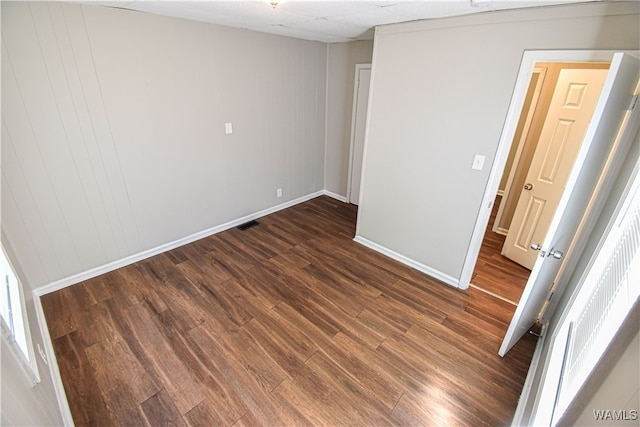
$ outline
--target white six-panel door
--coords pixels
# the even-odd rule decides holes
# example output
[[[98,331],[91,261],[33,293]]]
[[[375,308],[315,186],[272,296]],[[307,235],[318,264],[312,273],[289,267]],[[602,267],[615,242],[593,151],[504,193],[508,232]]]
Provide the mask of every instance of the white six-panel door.
[[[601,209],[602,200],[592,203],[592,196],[598,187],[604,188],[604,182],[612,181],[611,176],[602,177],[601,172],[608,161],[617,161],[617,155],[609,158],[614,147],[618,153],[624,151],[617,146],[620,128],[626,115],[638,81],[640,66],[638,59],[623,53],[615,53],[602,92],[559,203],[541,247],[541,256],[537,257],[530,278],[527,283],[499,351],[500,356],[505,355],[536,321],[549,295],[549,289],[554,284],[563,262],[567,262],[567,256],[579,257],[579,250],[571,254],[566,251],[572,247],[574,238],[580,228],[580,233],[590,233],[587,227],[580,227],[583,218],[588,210]],[[555,253],[560,257],[549,256]]]
[[[502,252],[503,255],[532,270],[538,253],[530,247],[532,243],[541,244],[546,234],[585,135],[608,72],[606,69],[563,69],[560,73],[532,162],[525,181]]]

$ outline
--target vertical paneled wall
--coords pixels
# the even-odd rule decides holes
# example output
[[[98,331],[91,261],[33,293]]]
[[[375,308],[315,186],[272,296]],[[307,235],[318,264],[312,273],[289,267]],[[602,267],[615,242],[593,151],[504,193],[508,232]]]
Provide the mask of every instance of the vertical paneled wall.
[[[65,3],[2,2],[2,234],[30,289],[140,252],[322,189],[324,176],[326,48],[324,44],[115,9]],[[233,134],[225,134],[225,122],[233,123]],[[284,198],[276,199],[276,188],[283,188]]]

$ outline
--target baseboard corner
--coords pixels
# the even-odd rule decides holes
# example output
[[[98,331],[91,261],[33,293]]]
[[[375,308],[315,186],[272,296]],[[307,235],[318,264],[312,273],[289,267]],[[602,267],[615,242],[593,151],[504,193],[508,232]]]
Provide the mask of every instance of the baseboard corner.
[[[362,235],[356,235],[353,240],[358,243],[412,268],[419,271],[448,285],[458,289],[460,288],[459,280],[447,274],[440,271],[392,250],[386,247],[361,236]]]
[[[348,203],[347,197],[330,191],[325,189],[325,190],[322,191],[322,194],[330,197],[344,203]]]

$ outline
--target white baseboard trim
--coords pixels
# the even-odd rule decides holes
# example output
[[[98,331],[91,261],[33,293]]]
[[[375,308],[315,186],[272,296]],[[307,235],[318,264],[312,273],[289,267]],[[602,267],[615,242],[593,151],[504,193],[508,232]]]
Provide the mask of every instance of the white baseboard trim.
[[[332,196],[325,190],[321,190],[284,203],[245,216],[214,227],[209,228],[174,241],[141,252],[91,269],[47,284],[37,288],[33,292],[38,297],[64,288],[143,260],[198,240],[221,232],[245,223],[307,201],[316,197],[323,195]]]
[[[536,379],[537,371],[542,360],[542,352],[545,342],[546,334],[542,334],[542,335],[537,342],[523,387],[514,416],[511,426],[529,425],[531,420],[530,419],[524,420],[525,416],[530,417],[531,414],[526,414],[527,408],[531,406],[532,393],[537,393],[538,389],[533,390]]]
[[[47,360],[48,369],[50,373],[60,412],[64,426],[75,426],[64,388],[53,346],[43,309],[40,296],[33,290],[33,296],[37,321],[42,337],[42,342]],[[35,357],[40,357],[36,353]]]
[[[37,321],[41,332],[44,350],[48,361],[48,365],[64,426],[73,426],[74,423],[62,381],[55,353],[41,302],[41,296],[64,288],[115,270],[195,241],[218,233],[259,218],[296,205],[320,196],[325,195],[346,203],[346,197],[325,190],[321,190],[284,203],[259,211],[214,227],[209,228],[174,241],[103,265],[56,281],[37,288],[32,291],[35,305]]]
[[[417,270],[445,283],[446,284],[459,289],[459,280],[449,275],[432,268],[378,244],[367,239],[357,235],[353,240],[367,247]]]
[[[494,232],[501,235],[506,236],[508,235],[508,231],[510,230],[500,227],[498,227]]]
[[[345,196],[340,195],[336,193],[332,192],[328,190],[323,190],[323,194],[330,197],[335,199],[344,203],[348,203],[347,197]]]

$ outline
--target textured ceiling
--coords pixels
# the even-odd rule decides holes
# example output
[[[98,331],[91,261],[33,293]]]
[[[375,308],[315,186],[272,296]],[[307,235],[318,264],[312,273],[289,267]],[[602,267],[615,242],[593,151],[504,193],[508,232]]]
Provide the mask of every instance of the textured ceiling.
[[[434,1],[380,0],[376,1],[362,0],[345,1],[325,0],[283,0],[274,8],[265,0],[161,1],[146,1],[86,1],[91,4],[121,8],[162,15],[169,16],[304,39],[331,43],[373,38],[373,28],[378,25],[416,20],[468,14],[496,10],[581,2],[586,0],[557,0],[543,1],[513,0],[490,1],[484,0],[438,0]]]

